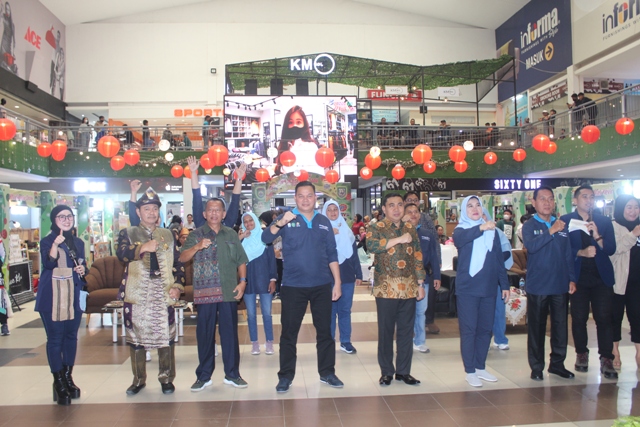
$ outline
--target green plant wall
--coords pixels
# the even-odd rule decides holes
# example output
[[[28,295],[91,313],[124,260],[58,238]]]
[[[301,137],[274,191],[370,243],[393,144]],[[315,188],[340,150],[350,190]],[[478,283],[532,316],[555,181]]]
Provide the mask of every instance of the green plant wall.
[[[49,159],[43,158],[38,155],[36,147],[12,141],[0,142],[0,168],[43,176],[49,176]]]

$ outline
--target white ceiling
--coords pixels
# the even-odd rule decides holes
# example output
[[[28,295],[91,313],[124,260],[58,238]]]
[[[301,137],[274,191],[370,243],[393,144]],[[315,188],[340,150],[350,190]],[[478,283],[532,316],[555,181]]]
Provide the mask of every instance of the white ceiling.
[[[347,0],[344,2],[358,3],[417,15],[452,22],[471,27],[495,29],[525,5],[529,0],[398,0],[391,2],[387,0]],[[221,3],[227,0],[110,0],[106,5],[103,1],[91,0],[39,0],[67,26],[124,17],[132,15],[203,3]],[[274,8],[278,8],[279,0],[269,0]],[[287,13],[291,12],[288,8],[283,7]],[[300,0],[310,2],[316,0]],[[238,22],[242,21],[241,17]]]

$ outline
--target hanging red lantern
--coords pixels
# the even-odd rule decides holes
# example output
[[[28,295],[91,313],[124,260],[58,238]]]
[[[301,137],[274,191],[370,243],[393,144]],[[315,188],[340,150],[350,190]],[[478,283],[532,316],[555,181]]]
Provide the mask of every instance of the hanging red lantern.
[[[51,144],[47,142],[42,142],[44,143],[39,144],[37,148],[37,150],[38,154],[42,157],[49,157],[52,153],[52,148]]]
[[[382,160],[380,156],[375,157],[368,153],[365,157],[365,166],[372,170],[376,170],[381,164]]]
[[[64,160],[66,153],[52,153],[51,155],[52,159],[59,162],[60,161]]]
[[[221,145],[214,145],[208,149],[208,155],[212,162],[214,166],[221,166],[225,164],[229,158],[229,154],[228,150],[225,146]]]
[[[323,148],[319,148],[315,155],[315,159],[317,164],[324,168],[330,167],[334,163],[335,159],[335,155],[332,149],[325,147],[321,147]]]
[[[428,161],[424,163],[423,167],[424,171],[428,174],[431,174],[435,172],[436,170],[436,163],[433,161]]]
[[[201,156],[200,161],[200,165],[203,169],[208,170],[206,169],[211,169],[215,166],[213,162],[208,154],[205,154]]]
[[[456,162],[454,166],[455,170],[459,173],[463,173],[467,170],[468,166],[467,162],[463,160],[459,162]]]
[[[183,171],[184,173],[183,167],[180,165],[174,165],[171,169],[171,175],[175,178],[179,178],[183,176]]]
[[[67,146],[65,142],[60,140],[57,140],[52,143],[51,147],[51,151],[53,158],[57,161],[61,161],[65,157],[67,150]]]
[[[122,156],[126,164],[130,166],[134,166],[138,163],[140,159],[140,155],[138,151],[134,149],[130,149],[125,151],[124,155]],[[115,169],[118,170],[120,169]]]
[[[496,163],[498,159],[496,154],[493,152],[487,152],[484,156],[484,160],[486,164],[491,165],[495,164]]]
[[[261,168],[256,171],[256,180],[259,182],[265,182],[269,180],[270,179],[270,175],[267,169],[265,168]],[[201,163],[202,165],[202,160]]]
[[[328,183],[333,184],[339,181],[339,174],[337,171],[333,170],[328,170],[330,171],[327,171],[324,178]]]
[[[634,129],[635,124],[633,120],[629,119],[629,118],[624,117],[617,120],[615,127],[616,130],[619,134],[624,135],[630,134]]]
[[[548,146],[551,141],[550,140],[548,136],[543,134],[539,134],[534,137],[532,141],[532,145],[535,150],[540,152],[544,152]]]
[[[430,147],[424,144],[420,144],[415,147],[412,153],[412,157],[415,163],[420,165],[430,160],[432,156],[432,151]]]
[[[406,172],[404,168],[399,164],[392,169],[392,176],[397,180],[404,178]]]
[[[367,180],[373,177],[373,171],[368,167],[366,166],[360,169],[360,175],[363,179]]]
[[[600,131],[598,127],[594,125],[588,125],[583,128],[581,132],[581,136],[584,142],[588,144],[592,144],[598,141],[600,137]]]
[[[546,153],[550,154],[554,154],[557,150],[557,145],[555,142],[551,141],[550,142],[550,143],[545,150]]]
[[[9,141],[15,136],[16,132],[16,126],[13,121],[9,119],[4,118],[0,120],[0,141]]]
[[[296,156],[290,151],[284,151],[279,155],[280,162],[283,166],[290,167],[294,165],[296,161]]]
[[[102,137],[98,142],[97,148],[99,153],[105,157],[110,158],[114,156],[119,152],[120,148],[120,143],[115,137],[107,135]]]
[[[307,181],[309,178],[309,174],[306,170],[302,169],[301,169],[298,174],[297,179],[300,182]]]
[[[449,151],[449,155],[450,159],[454,162],[459,162],[465,159],[466,155],[466,150],[462,147],[458,145],[455,145],[451,147]]]
[[[126,161],[124,157],[119,155],[115,155],[117,156],[112,157],[110,161],[111,166],[114,171],[118,171],[124,168]]]
[[[515,161],[520,162],[524,161],[526,157],[526,152],[524,149],[518,148],[520,149],[516,149],[513,153],[513,157]]]

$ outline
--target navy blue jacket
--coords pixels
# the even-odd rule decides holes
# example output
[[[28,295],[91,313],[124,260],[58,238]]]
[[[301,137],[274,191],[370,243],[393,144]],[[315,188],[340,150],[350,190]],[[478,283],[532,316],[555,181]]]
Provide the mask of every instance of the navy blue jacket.
[[[615,280],[613,267],[609,257],[615,253],[616,247],[615,236],[612,221],[607,217],[593,213],[593,219],[602,238],[603,248],[591,237],[591,245],[596,247],[595,261],[600,277],[606,286],[613,287]],[[582,231],[577,230],[569,233],[571,243],[572,255],[574,258],[574,262],[576,282],[580,282],[581,263],[582,257],[577,256],[577,252],[582,249]],[[565,231],[568,231],[568,227],[571,219],[584,220],[577,211],[562,216],[561,218],[566,224]]]
[[[569,282],[576,282],[576,278],[569,235],[565,229],[552,235],[549,232],[549,228],[545,223],[538,220],[534,217],[525,222],[522,229],[523,244],[527,251],[527,269],[526,292],[535,295],[560,295],[569,292]]]
[[[35,310],[42,313],[52,313],[53,296],[52,283],[52,279],[53,269],[58,267],[58,259],[51,259],[49,255],[53,243],[57,236],[50,232],[49,234],[40,241],[41,271],[36,299]],[[81,312],[79,304],[79,295],[84,285],[84,283],[77,273],[73,270],[74,292],[74,308],[76,312]],[[84,246],[84,242],[78,238],[74,236],[74,242],[77,251],[78,257],[84,257],[85,251]],[[67,245],[59,245],[66,255],[66,263],[68,267],[73,269],[75,265],[69,254]],[[82,264],[85,268],[85,272],[89,272],[86,265],[86,260],[83,259]]]
[[[316,213],[311,222],[311,228],[309,228],[302,213],[275,234],[271,234],[271,226],[264,229],[262,235],[262,241],[267,244],[272,243],[278,236],[282,236],[283,269],[282,286],[303,287],[312,287],[330,284],[334,285],[334,279],[328,264],[338,261],[336,245],[332,224],[324,215]],[[280,220],[283,216],[279,216],[276,221]]]
[[[458,262],[456,278],[456,295],[466,295],[478,297],[496,297],[496,286],[506,291],[510,288],[505,265],[505,254],[502,252],[499,235],[496,231],[495,235],[492,250],[487,253],[483,267],[475,276],[471,277],[469,273],[474,240],[482,235],[479,225],[468,229],[456,228],[454,234],[454,243],[458,251]]]
[[[353,252],[351,257],[344,260],[342,264],[339,265],[340,269],[340,277],[342,283],[355,283],[356,279],[362,280],[362,271],[357,251],[357,244],[355,241],[352,246]]]
[[[439,246],[438,239],[429,231],[420,227],[417,231],[420,242],[423,260],[423,265],[427,276],[424,283],[428,284],[430,278],[428,272],[428,266],[431,265],[433,279],[437,280],[441,280],[441,274],[440,267],[441,261],[438,250]]]
[[[277,278],[277,272],[274,248],[272,245],[268,245],[265,249],[261,256],[254,259],[247,263],[247,285],[245,290],[245,294],[264,294],[268,293],[268,287],[271,279],[276,280]]]

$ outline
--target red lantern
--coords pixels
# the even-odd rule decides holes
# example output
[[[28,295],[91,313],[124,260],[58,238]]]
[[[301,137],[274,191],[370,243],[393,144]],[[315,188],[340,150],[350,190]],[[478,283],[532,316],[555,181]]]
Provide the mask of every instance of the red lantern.
[[[53,158],[57,161],[61,161],[65,157],[67,150],[67,146],[65,142],[60,140],[57,140],[52,143],[52,148],[51,150]]]
[[[283,166],[290,167],[294,165],[296,161],[296,156],[290,151],[284,151],[279,155],[280,162]]]
[[[114,171],[118,171],[124,168],[126,161],[124,157],[118,155],[111,158],[110,163],[111,166]]]
[[[428,174],[431,174],[435,172],[436,170],[436,163],[432,161],[429,161],[425,162],[423,167],[424,171]]]
[[[449,156],[451,160],[455,162],[459,162],[465,159],[466,155],[466,150],[462,147],[458,145],[455,145],[450,148],[449,152]]]
[[[404,178],[406,172],[404,168],[399,164],[392,169],[392,176],[397,180]]]
[[[368,167],[366,166],[360,169],[360,175],[363,179],[367,180],[373,177],[373,171]]]
[[[184,171],[182,166],[178,165],[174,165],[171,169],[171,175],[175,178],[180,178],[183,174]]]
[[[215,166],[213,162],[208,154],[205,154],[201,156],[200,160],[200,164],[205,170],[210,169],[211,169]]]
[[[140,155],[138,151],[134,149],[130,149],[124,152],[123,158],[126,164],[130,166],[134,166],[138,163],[140,159]],[[115,169],[118,170],[120,169]]]
[[[554,154],[557,150],[557,144],[554,142],[552,140],[545,150],[546,153],[550,154]]]
[[[532,141],[532,145],[535,150],[540,152],[544,152],[548,146],[551,141],[550,140],[548,136],[543,134],[539,134],[534,137]]]
[[[513,153],[513,157],[515,161],[520,162],[524,161],[526,157],[526,152],[524,149],[518,148],[520,149],[516,149]]]
[[[415,163],[420,165],[430,160],[432,156],[432,151],[430,147],[424,144],[420,144],[416,146],[412,153],[412,157]]]
[[[632,120],[628,118],[624,117],[616,121],[616,123],[615,128],[618,133],[622,135],[626,135],[631,133],[634,129],[635,124],[633,120]]]
[[[488,165],[492,165],[496,163],[498,159],[496,154],[493,152],[487,152],[484,156],[484,160]]]
[[[463,160],[459,162],[456,162],[454,166],[455,170],[459,173],[463,173],[467,170],[468,166],[467,162]]]
[[[99,153],[105,157],[110,158],[114,156],[119,152],[120,148],[120,143],[115,137],[111,136],[103,136],[98,142],[97,148]]]
[[[9,141],[15,136],[16,132],[16,126],[14,122],[9,119],[4,118],[0,120],[0,141]]]
[[[598,127],[594,125],[589,125],[582,128],[581,136],[584,142],[588,144],[592,144],[598,141],[600,137],[600,131]]]
[[[184,176],[188,179],[190,179],[192,175],[191,172],[190,167],[188,165],[183,168],[183,170]]]
[[[52,151],[51,157],[56,161],[62,161],[65,157],[66,153],[53,153]]]
[[[208,155],[212,162],[214,166],[221,166],[225,164],[229,158],[229,154],[228,150],[225,146],[221,145],[215,145],[210,147],[208,151]]]
[[[263,168],[261,168],[256,171],[256,180],[259,182],[265,182],[269,180],[270,179],[270,175],[267,169]]]
[[[381,162],[382,160],[380,156],[373,157],[371,154],[367,154],[365,158],[365,166],[372,170],[376,170],[379,166],[380,168]]]
[[[330,171],[327,171],[324,178],[328,183],[333,184],[339,181],[339,174],[337,171],[333,170],[328,170]]]
[[[301,182],[306,181],[309,179],[309,175],[307,171],[303,169],[301,169],[297,178],[298,181]]]
[[[38,154],[42,157],[48,157],[50,156],[52,152],[52,148],[51,144],[47,142],[42,142],[44,143],[39,144],[37,148],[37,150]]]
[[[316,153],[315,157],[316,163],[320,166],[324,168],[330,167],[334,163],[335,159],[335,155],[332,149],[325,147],[321,147]]]

